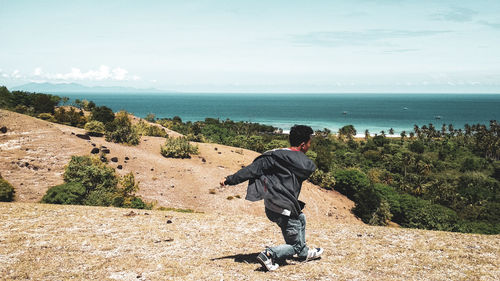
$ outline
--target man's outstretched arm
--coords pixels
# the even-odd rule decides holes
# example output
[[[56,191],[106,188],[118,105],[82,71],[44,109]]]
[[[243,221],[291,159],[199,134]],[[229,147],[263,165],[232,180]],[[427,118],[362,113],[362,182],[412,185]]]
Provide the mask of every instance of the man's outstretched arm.
[[[273,160],[271,156],[259,156],[253,163],[246,167],[241,169],[237,172],[222,179],[220,183],[221,186],[230,185],[236,185],[250,179],[254,179],[259,178],[264,174],[264,172],[273,166]]]

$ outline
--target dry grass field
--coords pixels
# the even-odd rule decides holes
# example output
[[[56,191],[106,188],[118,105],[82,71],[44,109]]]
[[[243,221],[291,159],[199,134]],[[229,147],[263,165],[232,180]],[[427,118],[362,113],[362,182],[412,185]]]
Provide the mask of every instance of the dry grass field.
[[[305,263],[290,259],[275,272],[263,272],[254,257],[267,245],[273,245],[283,242],[278,228],[264,218],[250,215],[187,213],[167,211],[152,211],[80,206],[63,206],[32,203],[0,203],[0,279],[5,280],[346,280],[498,280],[500,276],[500,237],[395,228],[373,227],[357,224],[347,224],[312,222],[308,224],[307,233],[308,244],[326,248],[322,259]]]

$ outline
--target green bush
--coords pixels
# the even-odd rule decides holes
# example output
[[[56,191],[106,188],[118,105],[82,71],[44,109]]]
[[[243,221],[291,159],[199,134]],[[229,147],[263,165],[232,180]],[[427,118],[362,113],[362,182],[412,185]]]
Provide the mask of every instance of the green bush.
[[[97,157],[81,156],[73,156],[70,162],[65,168],[64,179],[67,183],[50,188],[42,199],[42,203],[65,204],[79,204],[97,206],[109,206],[146,209],[151,209],[153,205],[145,202],[134,194],[139,188],[132,172],[119,179],[113,168],[109,167],[100,161]]]
[[[90,120],[102,122],[104,124],[114,121],[115,117],[115,115],[112,110],[108,107],[104,106],[100,106],[92,109],[90,116]]]
[[[106,135],[106,141],[109,141],[117,143],[124,143],[132,145],[136,145],[139,144],[139,135],[135,129],[132,125],[127,112],[123,111],[120,111],[112,122],[110,122],[105,125]]]
[[[15,189],[14,188],[11,184],[1,177],[1,174],[0,176],[0,202],[10,202],[14,200],[15,193]]]
[[[118,181],[114,169],[101,162],[97,157],[81,156],[72,156],[71,160],[65,169],[64,178],[64,182],[79,182],[86,188],[86,194],[89,194],[96,190],[102,190],[112,192],[117,191],[117,185]]]
[[[36,116],[40,119],[45,120],[51,122],[55,122],[55,120],[52,114],[48,113],[41,113]]]
[[[390,206],[388,202],[382,199],[379,205],[379,206],[374,213],[373,213],[371,218],[368,223],[371,225],[378,225],[387,226],[390,221],[393,215],[390,211]]]
[[[191,145],[188,140],[182,137],[178,138],[168,138],[164,146],[161,146],[161,153],[164,157],[175,158],[190,158],[192,154],[198,154],[198,147]]]
[[[133,125],[134,129],[136,130],[139,135],[145,136],[166,137],[167,135],[166,130],[156,125],[152,125],[148,124],[142,120],[140,120],[137,124]]]
[[[69,182],[71,183],[66,183],[56,186],[51,187],[46,193],[43,197],[41,201],[43,203],[54,204],[58,204],[69,205],[67,204],[76,205],[82,205],[86,194],[86,190],[84,186],[80,183],[76,182]]]
[[[82,111],[77,112],[72,106],[69,111],[66,111],[66,109],[62,107],[61,107],[56,110],[55,109],[54,117],[55,121],[59,123],[71,126],[83,128],[83,127],[87,121]]]
[[[427,229],[432,230],[457,231],[457,223],[460,221],[455,211],[437,204],[433,204],[429,201],[425,200],[406,194],[400,194],[399,199],[399,213],[391,208],[391,212],[393,213],[395,222],[399,223],[403,227]]]
[[[334,173],[334,177],[336,181],[335,189],[341,193],[347,196],[348,198],[353,199],[355,194],[362,190],[364,188],[370,185],[370,182],[367,176],[361,171],[357,169],[351,169],[347,169],[339,170]]]
[[[355,207],[353,209],[353,213],[360,218],[363,222],[368,223],[372,222],[377,224],[381,220],[384,218],[374,218],[374,216],[382,216],[386,216],[380,209],[378,214],[376,215],[375,214],[380,207],[382,202],[381,197],[377,195],[373,186],[367,185],[361,185],[355,194],[352,195],[352,199],[355,203]],[[385,223],[380,224],[385,226]]]
[[[87,122],[84,127],[84,129],[92,135],[97,136],[101,136],[103,135],[105,131],[105,127],[103,123],[99,121],[94,121],[96,120],[88,122]]]
[[[323,172],[322,170],[316,169],[310,177],[309,180],[314,184],[318,185],[323,188],[330,190],[334,189],[336,182],[334,177],[331,173],[327,172]]]

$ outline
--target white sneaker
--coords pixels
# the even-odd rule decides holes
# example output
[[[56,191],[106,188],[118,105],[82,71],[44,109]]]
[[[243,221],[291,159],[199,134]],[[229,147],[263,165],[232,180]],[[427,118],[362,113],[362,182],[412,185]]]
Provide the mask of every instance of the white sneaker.
[[[308,250],[308,254],[306,260],[306,261],[313,260],[320,258],[324,250],[322,249],[324,248],[313,248]]]
[[[278,269],[279,265],[276,263],[277,264],[273,264],[272,258],[267,255],[267,251],[262,251],[257,257],[257,261],[268,271],[273,271],[277,269]]]

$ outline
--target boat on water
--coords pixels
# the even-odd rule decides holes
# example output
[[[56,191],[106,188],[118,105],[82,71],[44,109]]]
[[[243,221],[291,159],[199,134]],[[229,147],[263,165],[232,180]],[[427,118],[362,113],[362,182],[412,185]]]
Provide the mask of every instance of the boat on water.
[[[437,121],[438,120],[442,118],[440,115],[438,115],[434,117]]]
[[[403,107],[403,110],[408,110],[408,107]]]
[[[343,115],[347,115],[347,111],[343,111],[342,115],[343,113]]]

